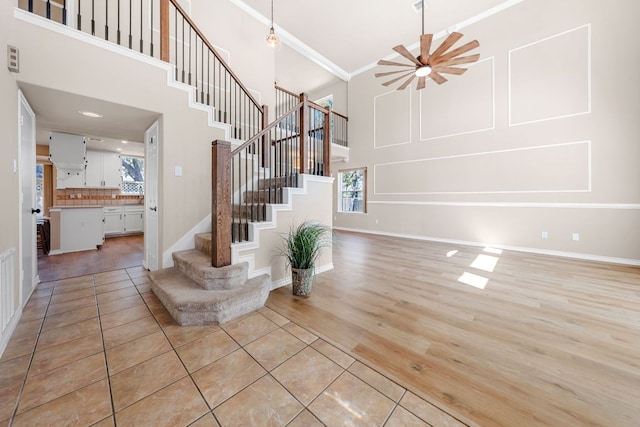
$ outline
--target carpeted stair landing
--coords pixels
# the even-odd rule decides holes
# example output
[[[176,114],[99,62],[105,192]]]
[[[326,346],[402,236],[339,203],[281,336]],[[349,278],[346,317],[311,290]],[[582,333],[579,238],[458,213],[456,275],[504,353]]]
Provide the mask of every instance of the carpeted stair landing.
[[[262,307],[268,296],[270,283],[268,274],[248,279],[248,263],[242,263],[221,268],[212,267],[210,254],[211,242],[211,233],[197,234],[195,240],[196,249],[181,251],[173,253],[174,267],[150,273],[152,290],[179,325],[206,325],[223,323]]]

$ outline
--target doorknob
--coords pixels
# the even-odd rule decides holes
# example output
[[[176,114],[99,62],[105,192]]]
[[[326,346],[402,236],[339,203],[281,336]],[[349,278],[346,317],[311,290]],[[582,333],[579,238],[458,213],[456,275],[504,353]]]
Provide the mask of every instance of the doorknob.
[[[32,214],[36,213],[38,214],[42,211],[38,208],[39,209],[33,209],[32,207],[31,212]]]
[[[150,208],[149,209],[155,212],[157,212],[157,207],[152,207]]]

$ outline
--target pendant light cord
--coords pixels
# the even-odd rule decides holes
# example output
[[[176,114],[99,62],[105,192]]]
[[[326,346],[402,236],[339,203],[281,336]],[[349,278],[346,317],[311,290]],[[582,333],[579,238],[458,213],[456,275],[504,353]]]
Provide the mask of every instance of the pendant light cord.
[[[271,26],[272,30],[274,26],[273,5],[273,0],[271,0]]]
[[[422,9],[422,32],[423,36],[425,34],[424,23],[424,0],[421,1]],[[272,3],[273,5],[273,0]],[[273,22],[273,17],[272,20]],[[272,13],[273,15],[273,12]]]

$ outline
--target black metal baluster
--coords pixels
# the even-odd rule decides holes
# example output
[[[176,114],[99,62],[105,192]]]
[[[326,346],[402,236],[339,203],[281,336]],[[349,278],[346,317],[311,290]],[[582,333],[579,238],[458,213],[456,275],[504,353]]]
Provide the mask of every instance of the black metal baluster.
[[[77,21],[77,29],[80,30],[81,30],[81,0],[78,0],[78,4]],[[33,1],[31,0],[30,0],[31,2]]]
[[[139,45],[140,53],[143,53],[143,38],[142,40],[143,34],[143,0],[140,0],[140,34]]]
[[[185,68],[184,64],[185,58],[185,51],[184,53],[185,45],[185,37],[184,39],[185,31],[184,29],[185,25],[184,26],[185,22],[184,16],[181,15],[182,19],[182,81],[184,84],[185,80]]]
[[[232,229],[231,231],[232,237],[231,239],[233,243],[237,242],[235,232],[236,227],[235,224],[235,220],[236,214],[235,215],[236,206],[236,202],[234,194],[233,196],[233,191],[235,188],[235,165],[232,159],[231,170],[231,181],[232,195],[231,218],[231,225]]]
[[[33,13],[33,0],[28,0],[28,11],[32,13]]]
[[[207,93],[206,104],[211,106],[210,101],[210,51],[208,47],[207,49]]]
[[[130,49],[132,49],[132,0],[129,0],[129,35],[128,39],[129,43],[128,42],[129,48]]]
[[[199,38],[196,33],[195,42],[195,68],[194,66],[195,72],[195,85],[196,91],[195,89],[196,98],[196,102],[198,102],[198,49],[197,51],[198,38]]]
[[[95,3],[94,5],[95,0],[92,0],[91,5],[92,14],[91,25],[91,34],[94,35],[95,35]]]
[[[117,44],[120,45],[121,43],[121,38],[120,19],[120,0],[118,0],[117,5]]]
[[[67,25],[67,13],[66,0],[63,1],[62,18],[62,23],[63,25]]]
[[[191,85],[191,78],[192,74],[191,71],[192,57],[191,59],[192,53],[191,55],[192,49],[192,28],[190,24],[189,26],[189,61],[188,84]]]
[[[175,80],[178,81],[178,42],[177,44],[178,36],[178,32],[177,34],[178,29],[177,12],[177,8],[175,8],[174,11],[174,26],[175,32],[174,30],[175,35],[174,39],[175,43],[174,42],[175,50],[175,69],[176,73],[175,76]]]
[[[108,40],[109,35],[108,22],[108,0],[105,0],[105,40]]]
[[[204,74],[204,44],[205,46],[204,40],[201,40],[201,58],[202,56],[201,63],[201,78],[202,82],[201,87],[201,93],[200,97],[201,99],[201,103],[205,104],[204,97],[204,81],[205,83]]]
[[[150,36],[151,40],[150,45],[150,56],[154,58],[154,44],[153,42],[154,38],[153,27],[154,23],[153,16],[153,9],[154,1],[152,0],[150,3]]]
[[[50,0],[47,0],[46,5],[46,17],[47,19],[51,19],[51,5]]]

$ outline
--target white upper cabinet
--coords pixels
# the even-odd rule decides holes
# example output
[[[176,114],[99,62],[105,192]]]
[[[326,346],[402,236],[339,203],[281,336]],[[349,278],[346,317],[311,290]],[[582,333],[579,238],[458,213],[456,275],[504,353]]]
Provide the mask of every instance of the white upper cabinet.
[[[119,188],[121,183],[121,159],[119,154],[111,152],[91,151],[87,151],[87,164],[85,176],[85,186],[96,188]]]

